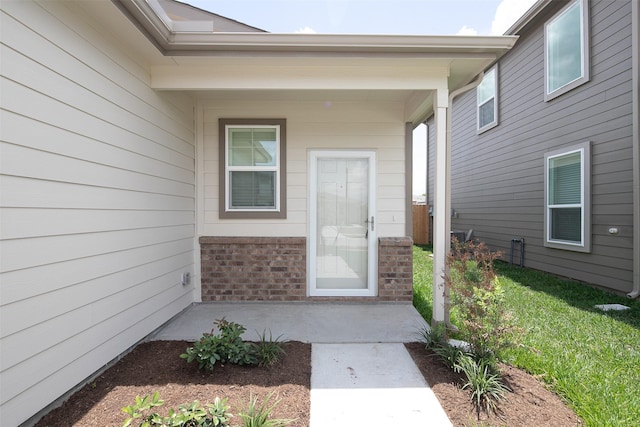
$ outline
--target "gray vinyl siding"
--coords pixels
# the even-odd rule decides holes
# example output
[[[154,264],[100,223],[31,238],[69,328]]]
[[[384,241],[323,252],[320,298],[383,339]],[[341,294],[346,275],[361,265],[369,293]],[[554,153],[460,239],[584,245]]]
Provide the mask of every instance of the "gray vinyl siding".
[[[633,260],[632,118],[631,1],[590,0],[591,35],[591,81],[549,102],[544,102],[543,19],[524,31],[515,47],[499,61],[499,125],[477,136],[476,129],[476,94],[474,89],[454,100],[452,143],[452,207],[459,215],[451,221],[453,229],[473,229],[475,237],[484,241],[508,259],[511,238],[524,236],[526,244],[526,266],[581,280],[621,292],[630,292],[632,285]],[[587,254],[544,247],[544,152],[569,147],[585,141],[591,141],[592,180],[591,184],[592,252]],[[609,227],[617,227],[620,232],[617,236],[608,233]]]
[[[148,72],[126,53],[126,49],[86,19],[79,4],[63,2],[2,1],[0,13],[2,36],[0,46],[1,67],[0,88],[2,95],[0,147],[0,347],[0,426],[18,426],[193,302],[193,286],[181,286],[181,272],[194,272],[195,218],[195,197],[193,103],[187,96],[155,92],[149,88]]]

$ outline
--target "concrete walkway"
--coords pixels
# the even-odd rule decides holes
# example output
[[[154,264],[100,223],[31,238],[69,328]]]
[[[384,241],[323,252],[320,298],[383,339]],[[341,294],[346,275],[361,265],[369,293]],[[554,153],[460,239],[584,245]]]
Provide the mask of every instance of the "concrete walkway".
[[[247,328],[244,339],[253,340],[264,331],[278,338],[312,343],[311,413],[310,427],[374,426],[452,426],[446,414],[402,343],[418,341],[418,332],[427,325],[411,304],[270,303],[204,303],[194,305],[152,335],[151,340],[198,340],[204,332],[210,332],[215,321],[221,318],[239,323]]]

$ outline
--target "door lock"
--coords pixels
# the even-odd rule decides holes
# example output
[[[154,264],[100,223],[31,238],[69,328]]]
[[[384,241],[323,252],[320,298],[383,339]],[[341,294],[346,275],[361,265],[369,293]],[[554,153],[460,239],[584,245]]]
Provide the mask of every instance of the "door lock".
[[[375,225],[374,215],[373,217],[372,215],[370,220],[365,220],[365,224],[366,223],[371,225],[371,231],[374,231],[374,223]]]

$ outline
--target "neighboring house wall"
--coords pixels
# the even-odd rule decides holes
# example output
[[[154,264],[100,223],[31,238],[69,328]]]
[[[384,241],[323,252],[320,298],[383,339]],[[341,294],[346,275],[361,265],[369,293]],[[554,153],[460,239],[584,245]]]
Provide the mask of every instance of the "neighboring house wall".
[[[193,286],[181,285],[181,273],[194,271],[195,206],[193,104],[188,97],[149,90],[148,72],[97,23],[88,20],[79,7],[50,2],[3,1],[1,7],[2,106],[0,156],[1,166],[0,319],[2,356],[0,370],[0,426],[15,426],[30,417],[122,353],[193,302]]]
[[[226,99],[206,102],[201,106],[203,119],[202,174],[204,198],[201,229],[203,236],[229,237],[225,242],[226,247],[235,247],[233,253],[246,253],[242,265],[225,258],[229,249],[211,245],[211,239],[201,239],[203,253],[202,268],[203,281],[202,300],[230,299],[235,300],[303,300],[307,298],[307,272],[306,268],[308,225],[308,152],[312,149],[374,149],[377,154],[377,208],[375,226],[385,253],[403,249],[405,242],[395,243],[383,239],[405,237],[405,165],[403,103],[388,101],[371,102],[357,101],[247,101]],[[219,181],[219,160],[218,122],[219,118],[257,118],[286,119],[287,137],[287,219],[219,219],[219,198],[221,192]],[[379,277],[379,300],[411,300],[411,295],[407,296],[407,283],[410,291],[411,277],[390,277],[386,263],[383,270],[386,278]],[[297,266],[285,265],[276,260],[282,248],[277,247],[281,237],[295,238],[295,249],[283,249],[289,253],[304,254]],[[237,277],[233,269],[242,269],[243,285],[232,289],[226,284],[230,273]],[[296,280],[275,284],[272,275],[279,275],[284,268],[296,275]],[[263,255],[264,251],[274,253],[273,259]],[[398,271],[406,269],[404,264],[397,263]],[[228,267],[225,276],[220,271],[223,265]],[[271,244],[273,249],[264,248]]]
[[[476,131],[476,90],[469,91],[454,101],[452,143],[452,208],[458,215],[452,219],[452,229],[474,229],[474,237],[503,252],[504,257],[508,259],[511,239],[524,237],[526,245],[525,266],[573,278],[622,292],[630,292],[632,285],[633,259],[632,116],[631,1],[590,0],[590,14],[591,24],[591,81],[548,102],[544,102],[543,24],[559,7],[544,12],[532,26],[524,31],[514,49],[499,61],[499,122],[496,127],[478,135]],[[545,152],[570,147],[586,141],[591,141],[591,195],[592,243],[591,254],[549,248],[543,246]],[[618,227],[619,235],[608,234],[609,227]]]

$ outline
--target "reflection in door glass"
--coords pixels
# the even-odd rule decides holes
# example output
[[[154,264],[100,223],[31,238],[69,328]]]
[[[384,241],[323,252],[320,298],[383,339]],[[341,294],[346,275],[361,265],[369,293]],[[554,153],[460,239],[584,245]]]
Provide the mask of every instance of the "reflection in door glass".
[[[316,288],[321,289],[367,289],[368,253],[368,225],[366,221],[368,217],[368,159],[346,158],[318,158],[317,228],[316,267],[317,277]]]

